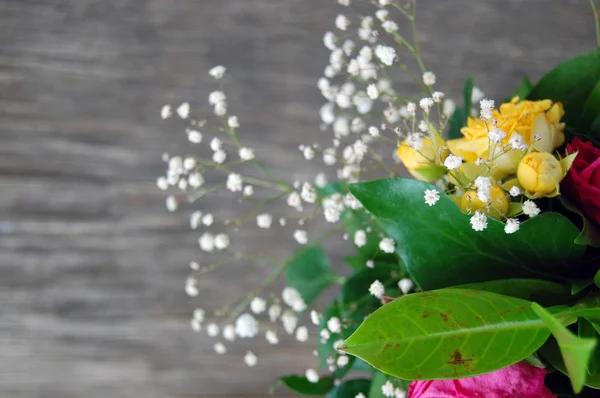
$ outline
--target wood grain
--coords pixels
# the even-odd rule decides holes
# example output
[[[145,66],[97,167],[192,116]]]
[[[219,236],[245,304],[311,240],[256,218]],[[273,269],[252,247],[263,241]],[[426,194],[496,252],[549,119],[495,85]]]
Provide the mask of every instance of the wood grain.
[[[292,179],[311,175],[318,166],[303,163],[296,149],[298,144],[321,140],[317,110],[322,102],[316,86],[328,56],[320,40],[341,8],[332,0],[0,0],[0,305],[0,390],[2,397],[70,397],[265,396],[268,384],[279,373],[299,373],[316,362],[307,347],[291,342],[274,348],[260,341],[260,365],[250,371],[240,360],[248,346],[237,345],[225,356],[214,355],[211,340],[189,330],[189,313],[197,305],[212,309],[258,284],[269,270],[265,267],[219,272],[201,284],[202,300],[188,299],[182,291],[189,261],[197,257],[196,234],[189,232],[186,213],[168,214],[164,208],[164,195],[155,188],[155,177],[163,173],[162,152],[183,153],[187,150],[184,134],[159,119],[161,105],[189,100],[193,106],[203,103],[212,85],[206,71],[215,64],[226,64],[233,79],[229,89],[232,108],[239,117],[249,144],[257,148],[264,161]],[[526,74],[534,79],[564,58],[590,50],[595,44],[593,20],[588,1],[544,0],[515,1],[419,0],[422,46],[426,62],[437,74],[440,89],[456,98],[468,73],[491,98],[502,99]],[[204,205],[216,210],[230,205],[223,195]],[[273,247],[273,238],[253,238],[253,246]],[[292,250],[288,240],[275,243],[280,251]]]

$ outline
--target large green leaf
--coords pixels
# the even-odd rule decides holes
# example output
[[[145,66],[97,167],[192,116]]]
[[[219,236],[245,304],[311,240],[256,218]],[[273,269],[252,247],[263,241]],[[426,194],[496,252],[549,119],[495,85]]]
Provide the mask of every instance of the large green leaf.
[[[300,247],[288,264],[286,270],[286,277],[287,285],[297,289],[307,304],[311,302],[324,290],[338,278],[332,271],[330,264],[325,252],[320,246]]]
[[[461,128],[467,125],[467,119],[470,115],[472,104],[472,94],[473,90],[474,80],[471,75],[466,81],[463,90],[463,106],[456,108],[450,120],[449,125],[449,133],[448,135],[449,139],[454,139],[462,137]]]
[[[362,393],[366,396],[367,392],[368,393],[371,381],[367,379],[352,379],[344,382],[338,386],[328,394],[327,393],[327,398],[355,398],[357,394]]]
[[[391,178],[364,183],[353,184],[348,187],[360,202],[385,225],[387,234],[396,241],[396,250],[408,272],[423,290],[427,290],[469,283],[511,278],[537,278],[563,280],[576,271],[573,263],[582,258],[586,247],[573,243],[579,232],[576,226],[565,217],[557,213],[546,213],[521,223],[519,231],[513,234],[505,234],[503,222],[488,218],[487,230],[477,232],[471,228],[469,215],[464,214],[450,197],[440,192],[440,200],[431,208],[423,200],[424,190],[437,188],[420,181],[401,178]]]
[[[346,340],[344,350],[360,358],[385,373],[408,380],[451,379],[476,375],[496,370],[511,365],[528,357],[542,345],[549,335],[548,329],[530,308],[531,302],[484,291],[456,289],[444,289],[435,291],[411,294],[393,301],[371,314],[351,337]]]
[[[600,81],[600,49],[595,49],[590,53],[572,58],[562,63],[545,75],[533,88],[527,98],[531,100],[549,99],[560,102],[564,105],[565,114],[563,120],[568,125],[586,132],[590,127],[591,118],[594,110],[593,106],[599,101],[594,94],[595,87]],[[600,139],[600,132],[596,131],[592,138],[596,140]],[[587,99],[590,99],[590,103],[586,106]],[[595,112],[600,112],[599,108],[595,108]]]
[[[381,372],[376,372],[373,377],[367,397],[370,398],[385,398],[382,391],[382,387],[390,378],[389,376]]]
[[[551,337],[544,344],[540,349],[539,352],[544,359],[549,362],[552,366],[563,374],[568,376],[566,367],[564,362],[558,345],[555,338]],[[585,380],[585,385],[592,388],[596,389],[600,389],[600,373],[595,375],[588,375]]]
[[[334,379],[331,377],[321,377],[317,383],[313,383],[309,381],[304,376],[290,375],[280,377],[280,378],[272,384],[270,390],[271,394],[277,386],[282,384],[294,391],[304,395],[317,396],[324,396],[334,388]]]
[[[552,306],[566,303],[573,299],[569,285],[554,282],[536,279],[504,279],[499,280],[468,284],[456,286],[455,288],[478,290],[483,290],[526,300],[539,302],[546,306]]]
[[[577,333],[578,337],[583,338],[590,338],[598,340],[599,335],[596,329],[598,325],[591,322],[583,318],[579,318],[577,325],[578,326]],[[587,367],[588,375],[595,375],[600,369],[600,344],[597,344],[588,362]]]
[[[583,389],[587,375],[587,366],[596,344],[596,339],[582,338],[578,337],[571,332],[556,318],[552,314],[536,303],[532,303],[531,308],[545,323],[550,330],[557,342],[568,374],[572,384],[573,389],[577,394]]]

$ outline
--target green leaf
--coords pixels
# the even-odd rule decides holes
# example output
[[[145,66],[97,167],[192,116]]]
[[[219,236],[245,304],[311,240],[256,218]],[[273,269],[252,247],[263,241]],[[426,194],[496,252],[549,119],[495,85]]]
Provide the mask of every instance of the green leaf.
[[[441,192],[439,201],[432,207],[425,204],[423,197],[425,189],[438,189],[416,179],[392,178],[364,183],[352,184],[349,189],[362,204],[384,224],[387,235],[396,241],[396,250],[409,274],[423,290],[427,290],[469,283],[511,278],[537,278],[563,280],[576,271],[573,264],[584,256],[585,247],[573,243],[579,232],[576,226],[565,217],[557,213],[548,212],[521,223],[519,232],[506,235],[503,222],[488,217],[488,228],[481,232],[474,231],[470,224],[470,216],[462,213],[452,198]]]
[[[600,49],[595,49],[591,53],[572,58],[562,63],[545,75],[533,88],[527,98],[531,100],[551,99],[563,103],[565,113],[563,120],[566,124],[587,133],[593,120],[590,119],[594,109],[598,111],[599,107],[593,108],[600,99],[596,90],[597,85],[600,80]],[[597,142],[600,138],[600,131],[595,131],[591,138]],[[589,99],[590,103],[585,107]]]
[[[371,381],[367,379],[352,379],[344,382],[338,386],[328,394],[327,393],[327,398],[355,398],[357,394],[362,393],[366,395],[368,393]]]
[[[323,396],[334,388],[334,379],[331,377],[321,377],[317,383],[312,383],[307,380],[306,377],[294,375],[289,375],[281,377],[272,384],[270,390],[271,395],[278,385],[282,384],[294,391],[304,395],[319,396]]]
[[[299,248],[288,264],[286,270],[286,277],[287,285],[297,289],[306,303],[308,304],[313,301],[317,296],[338,278],[331,270],[330,264],[325,252],[320,246],[308,246]]]
[[[598,333],[596,329],[598,325],[596,321],[594,325],[593,323],[581,317],[578,321],[578,337],[583,338],[590,338],[598,340]],[[597,344],[587,365],[587,369],[588,375],[595,375],[600,369],[600,345]]]
[[[525,99],[528,95],[532,89],[532,85],[530,80],[528,79],[530,78],[525,77],[522,81],[520,85],[509,97],[510,98],[505,99],[505,102],[509,102],[511,101],[513,97],[517,96],[521,99]]]
[[[546,306],[551,306],[563,304],[573,299],[569,285],[554,282],[536,279],[505,279],[499,280],[461,285],[452,288],[479,290],[483,290],[512,297],[539,302]]]
[[[579,393],[583,388],[587,374],[587,365],[596,344],[596,339],[581,338],[577,337],[564,326],[562,325],[560,321],[542,307],[536,303],[532,303],[531,308],[545,323],[557,342],[569,376],[574,392]]]
[[[581,211],[573,202],[568,199],[563,195],[560,196],[560,201],[564,208],[569,211],[578,215],[581,219],[583,224],[583,228],[575,240],[575,243],[582,245],[589,245],[593,247],[600,248],[600,231],[593,221],[592,221],[585,215]]]
[[[594,280],[587,278],[589,279],[576,279],[571,281],[571,294],[573,295],[577,295],[588,287],[594,284]],[[548,305],[549,304],[541,303],[544,305]],[[531,300],[534,301],[538,301],[536,300]]]
[[[539,352],[543,358],[547,361],[556,369],[560,372],[568,376],[566,367],[561,354],[559,347],[555,338],[551,337],[546,341],[546,343],[540,348]],[[592,388],[596,389],[600,389],[600,373],[595,375],[588,375],[585,380],[585,385]]]
[[[530,302],[485,291],[454,289],[444,289],[428,292],[411,294],[393,301],[379,309],[369,316],[351,337],[346,340],[344,350],[364,360],[376,368],[390,375],[409,380],[450,379],[477,375],[505,367],[527,358],[541,346],[549,335],[549,331],[531,309]]]
[[[461,138],[462,136],[461,131],[460,133],[461,128],[467,125],[467,119],[470,114],[471,109],[472,105],[472,96],[474,80],[471,75],[466,81],[463,90],[463,107],[457,107],[454,112],[449,122],[449,132],[448,139],[452,139]]]
[[[371,384],[367,398],[385,398],[382,391],[382,386],[388,381],[389,377],[385,374],[381,372],[376,372],[371,382]]]
[[[598,287],[600,287],[600,270],[598,270],[595,275],[594,278],[594,284]]]

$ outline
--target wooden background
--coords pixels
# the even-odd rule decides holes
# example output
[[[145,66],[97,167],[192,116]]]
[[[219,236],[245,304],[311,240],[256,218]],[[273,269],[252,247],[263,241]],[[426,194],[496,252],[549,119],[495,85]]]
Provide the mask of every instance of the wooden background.
[[[319,139],[317,111],[322,102],[316,86],[328,56],[320,40],[341,8],[332,0],[0,0],[0,397],[70,398],[74,397],[265,396],[268,383],[281,372],[300,372],[316,363],[306,346],[260,347],[259,365],[250,371],[240,360],[247,347],[233,347],[231,355],[216,356],[210,339],[189,330],[189,314],[196,305],[211,309],[257,284],[269,270],[259,267],[218,273],[202,283],[202,300],[189,300],[182,290],[189,260],[198,256],[197,235],[189,231],[186,213],[168,214],[164,208],[164,195],[155,188],[155,177],[163,172],[161,152],[180,153],[187,151],[182,131],[159,120],[161,104],[189,100],[193,105],[203,103],[212,85],[206,71],[215,64],[226,64],[232,76],[231,106],[238,115],[249,144],[259,149],[260,156],[282,173],[296,179],[315,171],[298,156],[297,145]],[[467,75],[472,73],[489,96],[501,100],[526,74],[535,79],[564,58],[590,50],[595,44],[592,14],[587,0],[418,0],[425,63],[437,74],[440,89],[456,98]],[[257,238],[253,244],[290,249],[293,244]],[[213,209],[229,206],[226,196],[206,205]]]

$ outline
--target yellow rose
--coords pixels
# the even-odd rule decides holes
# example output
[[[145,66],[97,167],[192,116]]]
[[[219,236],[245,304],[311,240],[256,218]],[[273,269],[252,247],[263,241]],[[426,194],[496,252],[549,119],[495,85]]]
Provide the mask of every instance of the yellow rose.
[[[495,158],[491,168],[492,176],[498,180],[515,173],[524,152],[516,150],[511,150],[501,155],[503,146],[507,145],[514,132],[520,134],[525,144],[543,152],[550,152],[564,143],[564,123],[559,123],[565,111],[560,103],[552,104],[551,100],[529,101],[520,101],[516,96],[512,101],[501,105],[499,110],[494,110],[492,116],[497,119],[497,127],[507,133],[502,143],[496,146],[496,152],[490,156]],[[452,153],[463,158],[467,162],[475,162],[477,158],[488,159],[488,149],[494,147],[489,143],[488,132],[492,127],[482,120],[474,118],[468,118],[467,125],[460,130],[464,137],[459,139],[450,140],[446,143]],[[535,140],[537,134],[539,140]]]
[[[416,179],[423,181],[429,182],[437,180],[443,175],[445,171],[441,166],[448,154],[445,142],[438,134],[434,134],[434,140],[423,138],[423,147],[418,151],[414,149],[404,141],[397,149],[397,155],[412,176]]]
[[[518,182],[530,194],[538,197],[543,196],[554,196],[558,191],[558,186],[564,175],[564,171],[559,162],[552,154],[543,152],[532,152],[524,157],[520,162],[517,173]]]
[[[492,186],[490,189],[490,199],[488,203],[484,202],[479,199],[476,192],[472,190],[464,193],[460,201],[460,206],[462,211],[468,214],[472,214],[478,211],[497,219],[500,219],[507,214],[509,207],[509,202],[502,189],[496,186]]]

